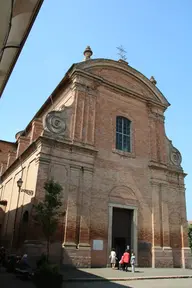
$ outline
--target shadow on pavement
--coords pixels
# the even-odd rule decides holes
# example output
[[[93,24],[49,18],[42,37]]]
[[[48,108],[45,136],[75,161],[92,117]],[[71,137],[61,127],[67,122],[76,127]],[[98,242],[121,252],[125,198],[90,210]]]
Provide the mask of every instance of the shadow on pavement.
[[[21,281],[20,279],[16,278],[15,274],[10,274],[6,272],[5,271],[4,269],[0,269],[0,287],[3,288],[35,288],[32,282],[26,281]]]
[[[75,268],[68,267],[64,267],[62,271],[64,283],[63,281],[63,287],[72,288],[76,287],[80,288],[89,287],[96,287],[100,286],[100,288],[104,287],[119,288],[127,287],[130,288],[134,288],[131,286],[124,285],[124,282],[120,283],[116,283],[112,282],[112,280],[108,280],[107,278],[97,275],[93,273],[89,273],[85,271],[79,270]],[[123,278],[130,277],[131,272],[117,271],[120,273],[122,273],[122,275],[111,275],[111,278],[115,278],[117,282],[119,282],[117,278]],[[116,272],[116,270],[113,271]],[[138,273],[140,272],[139,270]]]
[[[90,276],[91,275],[98,279],[95,281],[80,281],[72,282],[64,281],[63,284],[62,288],[90,288],[97,288],[95,287],[104,288],[121,288],[125,287],[124,282],[122,282],[122,284],[112,282],[107,280],[103,281],[104,278],[93,275],[86,273],[82,271],[79,271],[79,278],[89,278]],[[23,288],[35,288],[35,287],[32,282],[28,281],[23,281],[19,279],[18,280],[14,274],[9,274],[3,271],[0,271],[0,287],[3,288],[18,288],[16,287]],[[126,287],[130,288],[134,288],[131,286],[126,286]],[[70,272],[70,276],[71,274],[73,272]],[[63,279],[66,280],[66,278]]]
[[[94,282],[74,283],[63,283],[63,287],[62,288],[93,288],[124,288],[133,288],[135,287],[128,285],[130,286],[123,284],[126,282],[122,282],[122,284],[114,283],[109,281],[107,282],[101,282],[97,281],[99,282]]]

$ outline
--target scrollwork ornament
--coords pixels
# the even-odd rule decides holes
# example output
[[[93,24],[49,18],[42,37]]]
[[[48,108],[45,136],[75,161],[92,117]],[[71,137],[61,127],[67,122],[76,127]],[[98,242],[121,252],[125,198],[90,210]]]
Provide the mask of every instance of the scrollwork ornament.
[[[174,165],[179,166],[181,165],[182,159],[180,152],[178,150],[174,149],[171,153],[171,160]]]
[[[66,129],[66,125],[65,121],[62,116],[62,111],[52,111],[46,115],[45,124],[48,131],[54,134],[61,135],[63,135]]]

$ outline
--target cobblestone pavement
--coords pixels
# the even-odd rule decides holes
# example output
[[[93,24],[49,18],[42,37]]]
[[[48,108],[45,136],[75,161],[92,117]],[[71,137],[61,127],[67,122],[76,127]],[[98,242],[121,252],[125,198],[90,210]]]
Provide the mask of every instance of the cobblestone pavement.
[[[166,280],[162,279],[164,280],[134,280],[127,282],[114,282],[116,283],[108,282],[92,282],[82,283],[78,282],[70,283],[65,283],[63,284],[63,288],[99,288],[127,288],[150,288],[191,288],[192,286],[192,279],[172,279]]]

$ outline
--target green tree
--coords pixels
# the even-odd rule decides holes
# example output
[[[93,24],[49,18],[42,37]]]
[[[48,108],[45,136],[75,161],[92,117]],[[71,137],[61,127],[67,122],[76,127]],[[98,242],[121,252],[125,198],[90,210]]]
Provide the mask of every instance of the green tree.
[[[46,247],[47,251],[47,260],[49,259],[50,241],[51,238],[54,234],[57,228],[58,223],[60,214],[59,209],[62,205],[61,200],[61,196],[62,188],[60,184],[55,182],[54,180],[50,180],[46,182],[45,182],[44,186],[45,192],[45,197],[43,202],[39,202],[35,207],[36,215],[35,214],[35,219],[40,223],[41,223],[43,233],[46,239],[47,245]]]
[[[188,230],[189,243],[189,247],[191,248],[192,251],[192,224],[190,224]]]

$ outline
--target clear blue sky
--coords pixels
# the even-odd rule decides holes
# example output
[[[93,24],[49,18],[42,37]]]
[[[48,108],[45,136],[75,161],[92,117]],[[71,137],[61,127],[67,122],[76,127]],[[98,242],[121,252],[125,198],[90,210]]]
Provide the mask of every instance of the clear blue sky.
[[[163,0],[159,1],[149,0],[87,0],[75,1],[59,0],[55,1],[45,0],[41,10],[2,97],[0,105],[0,138],[14,142],[14,133],[24,129],[35,113],[41,106],[64,75],[71,64],[82,60],[84,48],[89,44],[92,48],[95,58],[105,58],[118,59],[116,46],[123,45],[127,53],[127,59],[130,65],[138,70],[148,77],[154,75],[157,81],[157,85],[171,104],[166,113],[166,133],[183,155],[183,166],[188,175],[186,179],[186,190],[188,219],[192,219],[192,177],[191,168],[192,158],[191,154],[192,144],[191,122],[192,114],[192,74],[191,70],[192,64],[192,0]]]

